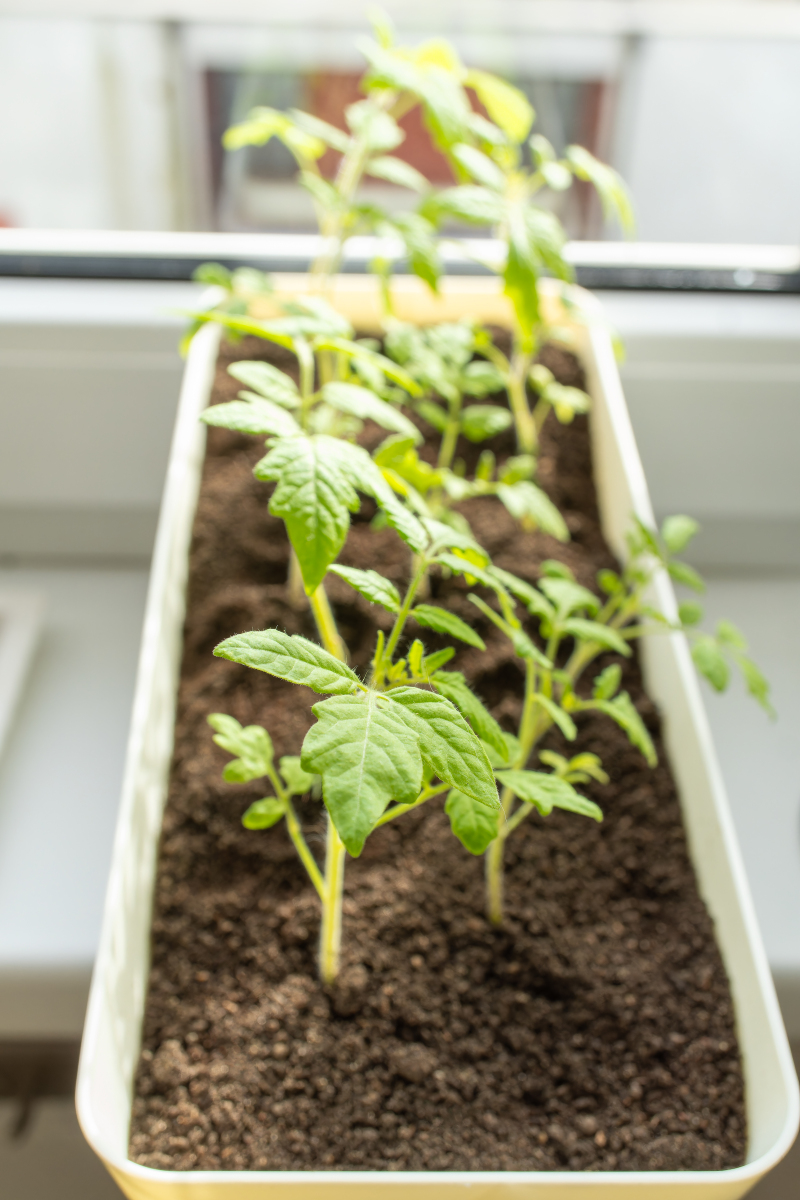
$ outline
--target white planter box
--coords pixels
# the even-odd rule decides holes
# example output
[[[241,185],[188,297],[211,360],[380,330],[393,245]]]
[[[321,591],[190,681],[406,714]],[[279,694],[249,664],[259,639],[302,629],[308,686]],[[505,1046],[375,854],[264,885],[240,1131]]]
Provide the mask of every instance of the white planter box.
[[[678,634],[650,639],[643,647],[646,686],[663,713],[666,744],[680,793],[698,884],[713,918],[732,989],[745,1073],[750,1141],[746,1166],[720,1172],[314,1172],[168,1172],[140,1166],[127,1158],[132,1089],[148,980],[150,922],[156,855],[171,752],[189,545],[204,449],[204,429],[197,417],[209,400],[219,333],[209,326],[195,340],[186,369],[155,550],[124,785],[102,935],[89,1002],[77,1089],[78,1114],[86,1137],[130,1200],[314,1200],[322,1193],[343,1200],[355,1195],[367,1200],[524,1200],[570,1200],[591,1191],[625,1195],[627,1199],[734,1200],[747,1192],[789,1149],[797,1128],[800,1105],[797,1082],[757,927],[696,677],[684,638]],[[632,513],[651,521],[651,506],[610,343],[601,323],[577,330],[593,398],[592,425],[596,481],[605,536],[620,557]],[[413,279],[398,281],[399,313],[421,322],[467,314],[500,324],[507,320],[506,304],[494,279],[449,279],[442,300],[436,301]],[[375,280],[345,275],[337,285],[337,302],[361,330],[375,326]],[[671,584],[665,575],[656,581],[654,600],[668,616],[676,610]],[[301,290],[309,285],[306,276],[279,278],[279,290]]]

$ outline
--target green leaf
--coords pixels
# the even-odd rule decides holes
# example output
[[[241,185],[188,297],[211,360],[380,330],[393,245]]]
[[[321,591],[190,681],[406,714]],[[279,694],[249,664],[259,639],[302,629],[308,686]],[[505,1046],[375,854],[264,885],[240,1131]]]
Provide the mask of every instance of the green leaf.
[[[415,554],[422,552],[428,544],[427,533],[422,523],[396,495],[380,469],[364,449],[347,443],[341,443],[343,456],[349,459],[348,468],[352,482],[363,491],[373,497],[386,517],[388,523]]]
[[[339,576],[360,594],[370,602],[379,604],[391,613],[398,613],[400,606],[400,596],[393,584],[383,576],[372,570],[363,570],[334,563],[328,570]]]
[[[365,173],[373,177],[379,178],[414,191],[423,192],[427,189],[427,181],[423,175],[409,164],[402,160],[392,156],[381,156],[370,160],[365,167]]]
[[[564,386],[554,381],[545,387],[542,394],[545,401],[552,406],[560,423],[565,424],[570,424],[575,415],[589,412],[591,405],[591,399],[587,393],[577,388]]]
[[[268,828],[275,825],[285,816],[287,809],[286,801],[273,797],[269,797],[252,802],[242,817],[242,824],[246,829],[257,830]]]
[[[596,804],[582,796],[565,780],[553,774],[524,770],[504,770],[497,773],[498,780],[522,800],[535,806],[545,816],[549,815],[555,807],[590,817],[599,822],[603,819],[601,810]]]
[[[299,392],[293,380],[278,368],[268,363],[257,361],[240,361],[229,365],[228,372],[231,376],[259,395],[285,408],[293,409],[298,407],[300,403]]]
[[[475,442],[486,440],[506,430],[513,422],[512,414],[508,409],[492,405],[469,405],[462,410],[461,419],[461,430],[468,440]]]
[[[532,135],[529,140],[529,145],[533,154],[534,163],[538,170],[544,163],[551,163],[556,161],[556,155],[555,150],[552,144],[544,135],[536,133]]]
[[[684,515],[675,515],[666,518],[662,524],[661,536],[670,553],[676,554],[682,552],[699,530],[699,524],[691,517]]]
[[[663,554],[654,533],[638,517],[634,516],[634,531],[629,536],[635,549],[635,554],[647,552],[663,562]]]
[[[254,472],[258,479],[278,482],[270,501],[269,512],[284,519],[288,535],[299,561],[306,590],[310,595],[322,581],[329,566],[339,554],[348,532],[351,512],[359,511],[360,501],[351,478],[344,442],[324,435],[282,438],[257,465]]]
[[[364,689],[355,673],[345,664],[318,645],[298,635],[289,635],[273,628],[262,631],[254,631],[233,636],[220,643],[214,650],[214,655],[264,672],[292,683],[307,686],[317,693],[345,695]]]
[[[693,660],[698,670],[708,681],[716,691],[721,692],[727,688],[730,675],[729,667],[721,650],[716,640],[708,635],[702,635],[693,643],[691,651]]]
[[[703,609],[701,605],[693,601],[686,601],[679,604],[678,609],[679,620],[683,626],[690,627],[697,625],[703,618]]]
[[[496,592],[499,586],[498,581],[490,574],[488,569],[480,567],[475,563],[451,553],[444,552],[436,555],[435,562],[446,567],[454,573],[466,576],[468,581],[471,579],[481,583]]]
[[[570,618],[559,625],[559,631],[564,634],[572,636],[578,640],[596,643],[606,649],[614,651],[627,657],[632,653],[630,646],[615,630],[604,624],[580,618]]]
[[[500,128],[480,114],[474,111],[469,115],[468,126],[471,133],[481,141],[492,147],[507,147],[507,139]]]
[[[495,811],[487,809],[485,805],[478,803],[471,797],[457,790],[451,790],[448,795],[445,804],[445,811],[449,818],[452,831],[466,849],[474,855],[481,855],[498,835],[499,814]]]
[[[275,326],[277,322],[263,321],[250,317],[233,314],[218,310],[210,310],[203,312],[191,312],[187,314],[197,322],[198,326],[210,322],[219,324],[237,334],[249,334],[280,345],[288,349],[292,350],[294,346],[294,337],[286,332],[283,328]]]
[[[506,381],[500,370],[493,363],[478,359],[469,363],[464,369],[461,380],[462,389],[465,394],[478,397],[494,394],[506,387]]]
[[[597,755],[589,752],[580,753],[568,760],[563,756],[551,751],[543,750],[539,755],[540,760],[554,769],[555,774],[573,784],[578,782],[585,783],[592,779],[604,784],[609,784],[609,777],[602,767],[601,761]]]
[[[198,266],[192,273],[193,280],[212,286],[221,287],[228,291],[232,291],[232,279],[230,270],[219,263],[207,262]]]
[[[490,621],[498,627],[511,642],[516,654],[525,659],[530,659],[546,669],[551,669],[553,664],[535,645],[524,631],[511,625],[497,614],[482,598],[470,593],[467,598],[487,616]]]
[[[658,760],[652,740],[628,693],[622,692],[612,700],[597,700],[592,702],[591,706],[611,717],[626,733],[630,741],[642,754],[649,766],[654,767]]]
[[[600,162],[583,147],[574,145],[566,147],[565,156],[571,168],[578,178],[592,183],[598,192],[606,219],[616,215],[625,233],[634,233],[635,223],[632,207],[625,185],[618,173],[606,165]]]
[[[546,669],[552,668],[553,664],[531,640],[525,632],[521,630],[511,629],[508,635],[512,643],[516,654],[525,659],[530,659]]]
[[[505,178],[503,173],[494,161],[481,151],[474,147],[462,143],[454,146],[451,152],[453,157],[466,172],[480,184],[502,194],[505,186]]]
[[[732,623],[723,619],[718,622],[716,629],[716,637],[719,643],[736,650],[743,651],[747,651],[747,642],[740,630]]]
[[[265,106],[261,106],[252,109],[245,120],[227,129],[223,137],[223,144],[226,149],[233,150],[249,145],[264,145],[273,137],[280,138],[301,165],[318,159],[325,152],[325,143],[319,138],[308,133],[295,122],[290,115]]]
[[[321,392],[323,401],[340,411],[353,415],[362,420],[370,419],[383,428],[418,441],[422,440],[421,434],[413,424],[403,413],[378,397],[368,389],[357,385],[340,382],[331,382],[324,385]]]
[[[503,272],[504,292],[512,303],[519,326],[523,334],[523,345],[526,350],[533,349],[532,332],[539,324],[538,282],[541,264],[541,259],[529,235],[524,207],[521,201],[506,206],[507,253],[505,268]]]
[[[463,792],[478,802],[495,809],[498,805],[497,792],[491,767],[482,744],[453,704],[441,695],[411,687],[397,687],[387,695],[402,710],[404,718],[417,734],[424,761],[443,782]]]
[[[574,721],[564,710],[551,699],[543,694],[537,693],[534,698],[536,704],[545,710],[567,739],[573,741],[577,735],[577,730]]]
[[[465,79],[466,86],[473,88],[492,121],[503,131],[512,142],[521,143],[525,140],[535,119],[535,113],[524,93],[497,76],[481,70],[471,69]]]
[[[384,86],[409,92],[423,102],[425,121],[438,148],[444,151],[463,138],[470,114],[469,104],[458,79],[462,69],[456,66],[452,48],[440,40],[429,41],[409,51],[404,48],[385,47],[366,40],[359,40],[358,45],[370,64],[371,70],[366,79],[367,87]]]
[[[303,770],[322,776],[324,803],[349,853],[355,857],[360,855],[364,842],[390,801],[409,803],[416,799],[422,784],[422,761],[417,730],[411,727],[402,708],[374,692],[359,696],[338,696],[314,705],[312,711],[317,718],[304,740],[301,759]]]
[[[464,185],[438,191],[423,204],[423,213],[435,220],[448,218],[476,225],[496,224],[503,220],[505,209],[502,199],[492,190],[475,185]]]
[[[408,651],[407,660],[409,668],[413,677],[419,679],[425,679],[426,672],[424,666],[424,645],[420,639],[415,639],[412,643]]]
[[[459,709],[481,741],[490,746],[499,754],[502,761],[508,761],[508,749],[502,729],[468,685],[463,674],[459,672],[437,671],[430,675],[430,681],[437,690]]]
[[[421,388],[407,371],[387,357],[377,352],[362,342],[357,342],[341,337],[326,337],[317,339],[314,349],[335,351],[355,360],[359,360],[381,370],[385,376],[397,383],[413,396],[421,394]]]
[[[239,267],[234,270],[231,276],[231,289],[235,297],[244,297],[248,299],[274,293],[274,284],[269,274],[250,267]]]
[[[248,398],[213,405],[202,413],[200,419],[207,425],[221,427],[248,434],[280,437],[300,435],[300,428],[295,419],[286,409],[258,396],[241,393]]]
[[[597,578],[598,584],[605,593],[609,595],[613,595],[619,593],[623,587],[622,581],[617,573],[607,569],[603,569],[597,573]]]
[[[421,625],[438,633],[454,637],[481,650],[486,650],[485,644],[478,634],[460,618],[446,610],[433,605],[422,604],[413,608],[410,615]]]
[[[435,553],[446,547],[464,551],[468,559],[483,567],[488,563],[488,556],[471,533],[468,526],[464,530],[430,517],[424,517],[422,522],[429,535],[431,552]]]
[[[382,153],[396,148],[404,139],[404,134],[394,119],[371,99],[364,99],[351,104],[345,111],[345,118],[350,128],[366,147],[368,153]]]
[[[557,277],[567,282],[571,282],[573,278],[573,269],[563,256],[566,243],[566,236],[564,228],[555,214],[537,206],[526,206],[523,211],[523,219],[533,254],[550,271]]]
[[[547,186],[556,191],[563,191],[569,188],[572,182],[572,177],[570,172],[561,162],[543,162],[539,168]]]
[[[297,180],[301,186],[307,190],[322,211],[335,213],[342,210],[342,198],[335,186],[315,172],[306,170],[300,172]]]
[[[667,564],[667,569],[670,577],[678,583],[688,587],[701,594],[705,591],[705,584],[701,576],[691,567],[685,563],[673,560]]]
[[[313,137],[322,141],[327,145],[341,153],[346,153],[351,145],[351,138],[344,131],[313,115],[298,109],[290,109],[289,113],[296,125]]]
[[[289,795],[302,795],[309,792],[317,780],[319,776],[309,774],[302,769],[300,756],[283,756],[279,761],[280,773],[285,783]]]
[[[493,565],[488,572],[494,577],[525,606],[532,615],[552,619],[555,615],[555,610],[548,600],[532,585],[510,573]]]
[[[523,480],[513,484],[499,484],[496,494],[515,519],[529,523],[563,542],[569,541],[569,531],[561,514],[543,490],[529,481]]]
[[[599,598],[589,590],[578,584],[572,579],[561,576],[545,575],[540,582],[539,587],[556,607],[558,617],[565,617],[578,610],[585,609],[593,615],[599,610],[601,603]],[[558,564],[559,568],[564,564]]]
[[[455,654],[455,649],[450,646],[435,653],[425,656],[423,663],[424,670],[428,675],[432,675],[453,658]]]
[[[448,423],[448,417],[446,412],[439,405],[432,401],[423,400],[418,402],[415,407],[420,416],[432,426],[440,433],[444,433]]]
[[[567,580],[573,583],[576,583],[574,574],[567,564],[559,560],[551,559],[543,561],[540,565],[540,572],[543,577],[550,579]]]
[[[611,781],[609,776],[602,767],[600,758],[596,754],[585,752],[572,757],[568,764],[568,774],[579,773],[606,785]],[[574,777],[570,782],[576,782]],[[545,752],[540,755],[542,759]]]
[[[622,674],[620,665],[615,663],[608,666],[594,679],[593,698],[601,700],[609,700],[614,696],[619,688]]]
[[[207,721],[215,732],[213,739],[215,743],[236,757],[233,762],[227,764],[222,777],[228,782],[242,783],[265,776],[271,767],[273,759],[273,746],[268,733],[263,727],[255,725],[244,727],[233,717],[220,713],[209,714]]]
[[[504,767],[509,763],[517,761],[521,754],[521,744],[514,734],[502,730],[502,737],[505,744],[505,752],[501,756],[491,744],[485,743],[488,758],[493,768]]]
[[[742,654],[736,654],[736,660],[744,678],[748,691],[773,720],[777,715],[769,699],[770,691],[770,685],[755,663],[748,657]]]
[[[437,291],[442,269],[435,225],[419,213],[395,213],[387,220],[387,226],[400,235],[413,272],[426,282],[433,291]]]

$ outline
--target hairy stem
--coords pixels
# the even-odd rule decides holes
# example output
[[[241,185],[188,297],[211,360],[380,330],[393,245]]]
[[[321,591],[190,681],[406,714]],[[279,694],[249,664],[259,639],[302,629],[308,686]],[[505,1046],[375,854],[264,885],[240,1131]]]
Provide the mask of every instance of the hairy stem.
[[[461,422],[462,395],[459,393],[456,398],[450,401],[448,420],[440,446],[437,463],[438,469],[446,469],[450,468],[455,453]]]
[[[287,827],[290,837],[305,868],[322,902],[324,907],[326,903],[326,883],[312,854],[305,840],[295,810],[289,800],[286,815]]]
[[[320,222],[320,230],[323,240],[323,250],[311,266],[311,274],[321,279],[323,294],[330,291],[333,276],[339,268],[351,221],[351,205],[363,176],[369,155],[369,146],[365,137],[354,137],[351,145],[340,161],[334,182],[334,186],[343,202],[337,211],[325,213]],[[381,107],[390,109],[396,98],[396,93],[388,92],[374,101]]]
[[[342,661],[346,661],[347,656],[345,646],[338,632],[324,585],[320,584],[314,592],[309,597],[310,606],[313,613],[321,641],[325,649],[331,654]]]
[[[502,924],[503,916],[503,907],[504,877],[503,864],[505,837],[498,836],[490,844],[485,855],[486,903],[486,917],[493,926],[498,927]]]
[[[526,380],[531,358],[530,354],[518,352],[513,357],[508,385],[509,399],[516,430],[518,451],[532,455],[536,453],[538,446],[538,436],[535,422],[529,406],[526,389]]]
[[[500,828],[497,836],[490,844],[485,853],[486,907],[488,921],[495,926],[501,926],[504,913],[503,861],[505,840],[522,818],[519,813],[528,807],[524,805],[509,817]],[[525,695],[519,729],[520,751],[510,766],[515,769],[524,769],[534,746],[541,734],[535,700],[537,673],[536,664],[529,658],[526,662]],[[500,800],[503,813],[507,814],[514,797],[510,788],[506,786],[502,790]]]
[[[330,984],[334,982],[338,974],[339,968],[342,922],[342,908],[345,854],[345,847],[332,821],[329,816],[326,845],[325,882],[325,893],[323,899],[319,957],[320,977],[324,983]]]
[[[423,789],[418,797],[413,801],[406,804],[398,804],[386,811],[376,822],[374,828],[378,828],[411,810],[420,806],[443,791],[448,790],[450,785],[440,784]]]
[[[344,871],[346,850],[333,822],[328,815],[324,882],[320,897],[322,901],[322,916],[320,936],[319,963],[320,978],[327,984],[333,983],[338,975],[341,938]],[[346,661],[346,649],[337,629],[324,586],[320,584],[310,597],[310,602],[322,643],[329,652],[342,661]]]
[[[394,625],[387,643],[384,658],[385,664],[391,664],[392,659],[418,590],[428,568],[427,560],[421,556],[415,573],[409,585],[401,607],[396,617]]]
[[[519,729],[519,736],[521,747],[517,760],[512,764],[516,769],[523,768],[527,762],[534,744],[536,731],[536,707],[535,703],[537,674],[536,665],[531,659],[526,659],[525,665],[526,669],[525,695]]]

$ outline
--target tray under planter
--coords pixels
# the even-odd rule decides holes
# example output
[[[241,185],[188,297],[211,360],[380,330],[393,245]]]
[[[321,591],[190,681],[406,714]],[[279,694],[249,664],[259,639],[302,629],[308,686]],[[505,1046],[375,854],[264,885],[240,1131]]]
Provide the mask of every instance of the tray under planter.
[[[209,327],[195,340],[187,366],[156,546],[124,788],[104,925],[88,1012],[78,1087],[78,1112],[88,1140],[131,1200],[162,1197],[222,1200],[233,1195],[285,1199],[326,1195],[449,1200],[458,1196],[571,1197],[591,1188],[625,1189],[625,1195],[733,1198],[743,1195],[789,1148],[797,1123],[797,1085],[770,978],[757,930],[695,676],[684,640],[677,636],[649,639],[642,652],[647,689],[664,717],[664,738],[681,799],[690,848],[700,890],[712,917],[731,985],[746,1079],[749,1144],[746,1165],[725,1171],[639,1172],[280,1171],[163,1171],[140,1165],[127,1158],[132,1088],[138,1055],[149,968],[149,943],[155,863],[171,753],[189,547],[204,451],[204,428],[197,419],[210,394],[218,343],[217,332]],[[594,406],[591,419],[595,478],[604,534],[613,552],[624,557],[624,535],[633,512],[651,521],[650,504],[607,333],[600,322],[576,328]],[[448,280],[443,299],[436,303],[411,279],[397,282],[399,315],[422,322],[468,315],[500,325],[507,321],[505,305],[494,280]],[[358,329],[368,331],[376,327],[378,306],[373,280],[346,276],[337,285],[337,302]],[[652,601],[669,616],[676,604],[668,579],[657,579]],[[308,286],[306,277],[283,277],[278,289],[289,294]]]

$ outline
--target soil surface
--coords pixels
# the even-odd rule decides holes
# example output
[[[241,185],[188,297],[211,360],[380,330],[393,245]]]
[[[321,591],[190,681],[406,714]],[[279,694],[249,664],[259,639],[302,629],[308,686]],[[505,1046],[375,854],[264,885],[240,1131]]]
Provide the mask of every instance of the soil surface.
[[[314,638],[312,618],[289,607],[286,591],[288,548],[282,523],[267,512],[270,489],[250,474],[264,447],[259,440],[212,429],[195,527],[174,759],[160,853],[153,931],[153,961],[133,1110],[130,1153],[139,1164],[173,1170],[710,1170],[741,1165],[746,1143],[742,1074],[728,982],[689,860],[674,784],[664,756],[652,771],[609,719],[583,714],[575,749],[599,753],[612,782],[585,788],[606,814],[602,825],[568,813],[530,817],[507,842],[507,920],[499,932],[483,916],[483,865],[456,842],[438,800],[373,834],[360,860],[347,862],[342,975],[336,990],[326,990],[315,977],[319,904],[282,826],[254,833],[240,827],[241,814],[264,790],[220,781],[228,756],[214,745],[205,717],[216,710],[268,727],[278,754],[297,753],[310,722],[311,693],[211,656],[215,643],[236,632],[273,625]],[[462,509],[497,564],[535,582],[542,559],[559,556],[589,588],[599,568],[614,565],[599,530],[586,419],[560,427],[551,416],[545,427],[538,479],[565,514],[573,539],[566,547],[539,533],[522,533],[495,499],[470,500]],[[503,725],[516,729],[523,678],[504,638],[470,606],[462,580],[433,580],[434,597],[477,627],[488,646],[486,655],[464,646],[454,661]],[[373,511],[366,502],[352,527],[341,562],[380,569],[401,586],[408,576],[408,552],[393,533],[368,528]],[[328,589],[355,668],[367,667],[376,627],[388,628],[388,617],[331,575]],[[232,398],[239,387],[223,369],[233,359],[265,357],[265,344],[248,341],[221,354],[215,399]],[[633,661],[624,665],[624,682],[659,746],[659,722]],[[299,806],[310,845],[323,854],[324,822],[321,803],[308,798]],[[568,355],[544,352],[564,382],[580,383],[580,371]],[[499,459],[514,450],[509,434],[492,443]],[[478,451],[466,443],[458,449],[473,465]],[[426,631],[429,650],[449,644]],[[558,733],[546,744],[564,752]],[[383,436],[372,427],[367,445]]]

